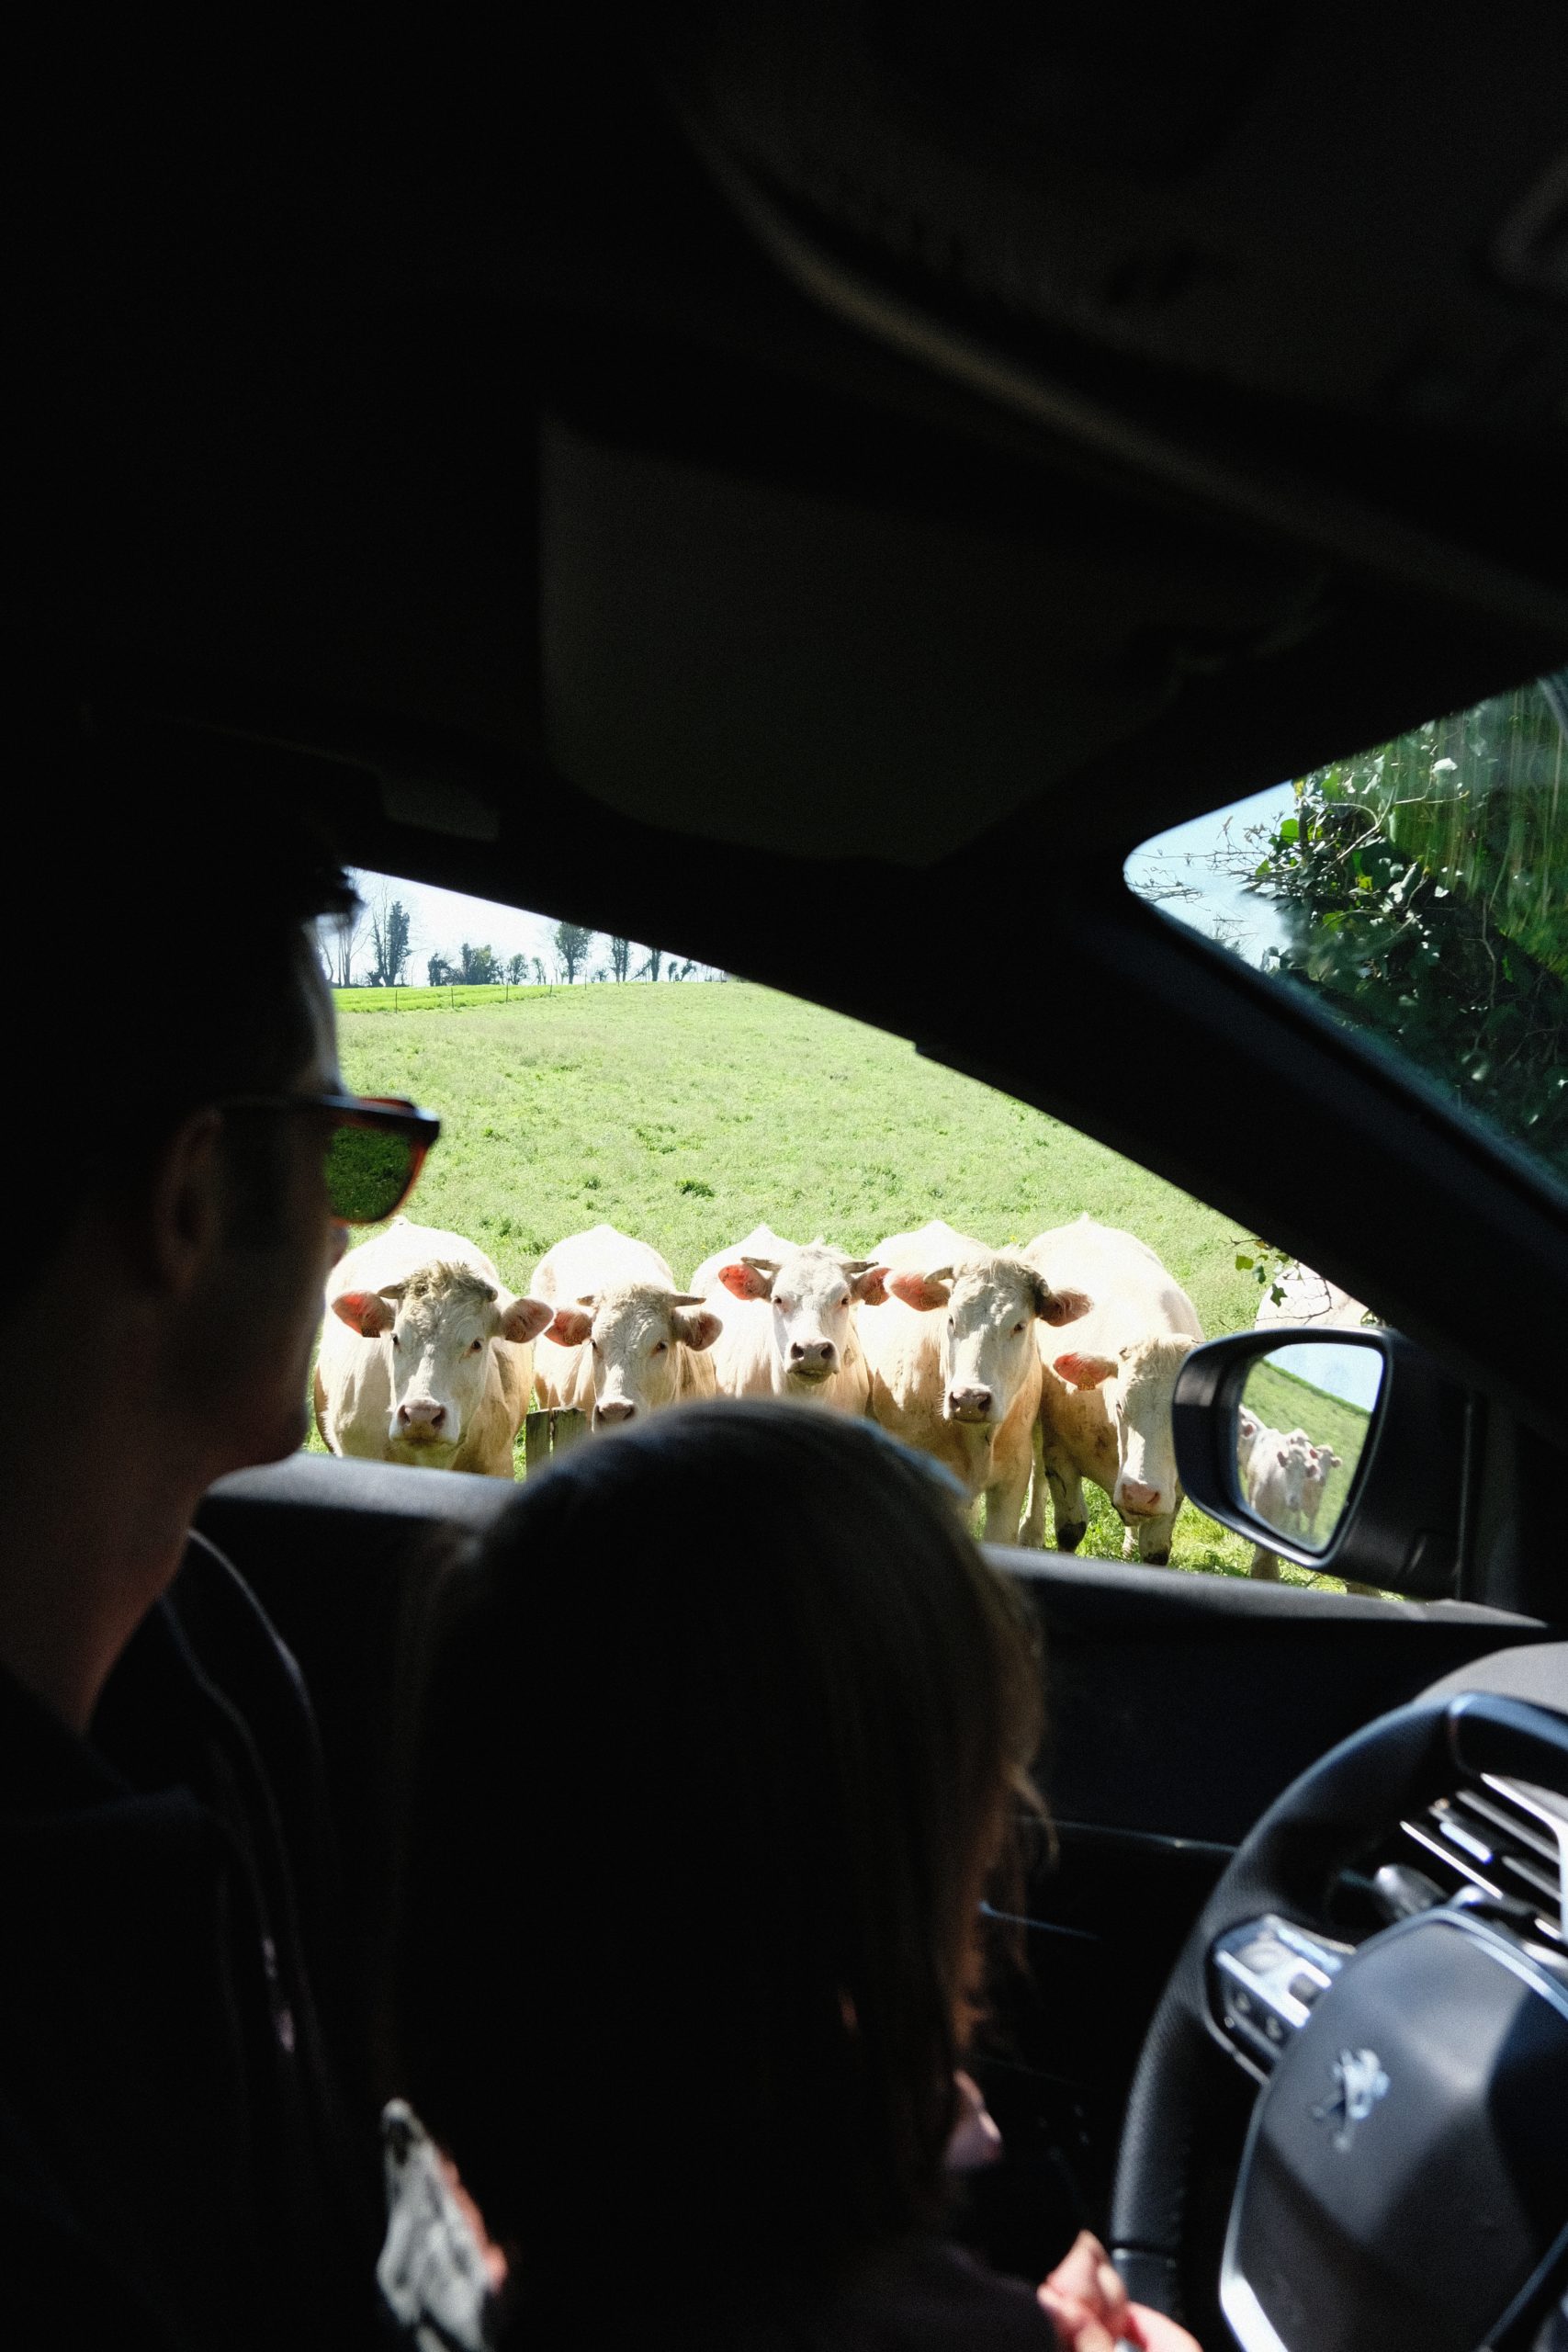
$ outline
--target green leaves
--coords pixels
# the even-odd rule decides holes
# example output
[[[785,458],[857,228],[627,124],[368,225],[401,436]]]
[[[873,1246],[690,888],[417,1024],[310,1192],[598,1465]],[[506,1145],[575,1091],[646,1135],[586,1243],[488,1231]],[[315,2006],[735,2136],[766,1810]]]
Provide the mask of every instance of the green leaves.
[[[1430,722],[1373,752],[1324,768],[1294,782],[1295,814],[1247,836],[1245,880],[1274,902],[1289,927],[1285,944],[1270,950],[1268,968],[1311,989],[1337,1015],[1395,1046],[1458,1103],[1484,1102],[1485,1115],[1568,1172],[1568,1106],[1559,1081],[1568,1053],[1568,752],[1547,697],[1529,685],[1465,713]]]

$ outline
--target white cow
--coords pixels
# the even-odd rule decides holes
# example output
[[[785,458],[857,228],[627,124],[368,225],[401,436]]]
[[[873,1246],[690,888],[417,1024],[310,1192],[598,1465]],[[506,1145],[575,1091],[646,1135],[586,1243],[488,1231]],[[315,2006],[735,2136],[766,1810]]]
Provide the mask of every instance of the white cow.
[[[1332,1470],[1343,1466],[1342,1458],[1327,1444],[1316,1444],[1301,1426],[1283,1433],[1243,1412],[1243,1434],[1238,1443],[1238,1473],[1244,1498],[1256,1513],[1278,1532],[1305,1542],[1314,1541],[1323,1497]],[[1277,1553],[1258,1544],[1247,1573],[1257,1580],[1280,1581],[1280,1566]],[[1366,1594],[1374,1589],[1352,1583],[1348,1590]],[[1250,1439],[1244,1429],[1247,1421],[1253,1422]]]
[[[1196,1310],[1151,1249],[1133,1235],[1085,1216],[1036,1237],[1022,1253],[1055,1289],[1081,1289],[1095,1302],[1063,1348],[1043,1328],[1038,1340],[1043,1361],[1035,1480],[1024,1541],[1043,1540],[1045,1487],[1052,1497],[1056,1549],[1074,1552],[1087,1530],[1082,1481],[1086,1477],[1106,1491],[1125,1524],[1123,1555],[1157,1566],[1168,1561],[1175,1519],[1184,1498],[1176,1468],[1171,1412],[1175,1381],[1191,1346],[1203,1336]]]
[[[1328,1444],[1314,1445],[1303,1485],[1303,1510],[1306,1533],[1314,1540],[1319,1511],[1331,1471],[1344,1466],[1342,1458]]]
[[[719,1394],[787,1397],[859,1414],[868,1410],[869,1375],[858,1327],[857,1306],[883,1304],[886,1269],[872,1259],[850,1259],[818,1240],[804,1246],[783,1239],[764,1223],[731,1249],[713,1254],[694,1274],[692,1285],[722,1317],[723,1328],[711,1354]]]
[[[1258,1430],[1248,1458],[1247,1478],[1249,1499],[1255,1513],[1281,1534],[1299,1537],[1305,1532],[1307,1481],[1314,1467],[1314,1449],[1305,1431],[1298,1427],[1288,1433],[1266,1427]]]
[[[1037,1322],[1057,1327],[1088,1314],[1090,1301],[1079,1292],[1054,1286],[1018,1252],[992,1250],[937,1219],[917,1233],[894,1237],[877,1247],[875,1262],[888,1269],[886,1305],[868,1308],[860,1329],[870,1374],[871,1413],[887,1431],[931,1454],[955,1474],[972,1496],[985,1498],[987,1539],[1013,1544],[1028,1487],[1041,1381],[1040,1354],[1033,1339]]]
[[[678,1293],[668,1263],[647,1244],[604,1224],[557,1243],[537,1264],[533,1293],[554,1305],[555,1314],[535,1351],[535,1380],[540,1401],[546,1408],[576,1408],[590,1415],[592,1430],[600,1434],[668,1404],[715,1393],[714,1371],[708,1354],[721,1329],[720,1318],[696,1293]]]
[[[532,1375],[532,1340],[549,1323],[552,1308],[536,1298],[511,1295],[489,1256],[461,1236],[400,1219],[345,1255],[328,1280],[326,1317],[314,1381],[315,1413],[322,1439],[333,1453],[424,1467],[457,1469],[509,1478],[513,1475],[513,1443],[527,1408]]]

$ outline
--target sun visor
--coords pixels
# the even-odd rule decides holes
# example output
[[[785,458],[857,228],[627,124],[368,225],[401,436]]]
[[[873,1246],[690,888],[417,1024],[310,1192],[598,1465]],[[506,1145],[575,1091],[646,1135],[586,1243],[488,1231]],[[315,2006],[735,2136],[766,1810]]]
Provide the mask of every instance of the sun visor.
[[[911,866],[932,865],[1141,729],[1170,705],[1188,670],[1251,650],[1280,615],[1280,582],[1258,562],[1182,564],[1179,533],[1093,534],[1076,514],[1055,535],[1035,512],[1018,531],[855,499],[842,491],[728,472],[689,458],[606,444],[557,419],[546,419],[541,451],[542,656],[546,745],[557,772],[621,814],[707,840],[816,858],[874,857]]]

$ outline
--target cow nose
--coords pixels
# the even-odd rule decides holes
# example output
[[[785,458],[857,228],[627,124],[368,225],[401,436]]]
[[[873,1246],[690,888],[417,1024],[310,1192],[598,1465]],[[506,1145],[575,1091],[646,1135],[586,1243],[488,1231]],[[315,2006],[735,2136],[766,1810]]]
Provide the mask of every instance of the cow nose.
[[[976,1385],[955,1386],[949,1389],[949,1408],[954,1419],[976,1420],[987,1418],[992,1405],[992,1391],[987,1387]]]
[[[837,1349],[832,1341],[827,1340],[811,1342],[791,1342],[790,1356],[792,1366],[811,1371],[830,1372],[837,1368]]]
[[[1160,1509],[1161,1496],[1159,1488],[1129,1479],[1122,1482],[1120,1496],[1121,1507],[1134,1515],[1154,1516]]]
[[[439,1430],[446,1418],[446,1408],[432,1399],[407,1401],[400,1406],[398,1418],[400,1423],[408,1427],[422,1426]]]
[[[637,1411],[635,1404],[626,1401],[612,1401],[596,1406],[593,1417],[594,1428],[603,1429],[624,1425],[634,1419]]]

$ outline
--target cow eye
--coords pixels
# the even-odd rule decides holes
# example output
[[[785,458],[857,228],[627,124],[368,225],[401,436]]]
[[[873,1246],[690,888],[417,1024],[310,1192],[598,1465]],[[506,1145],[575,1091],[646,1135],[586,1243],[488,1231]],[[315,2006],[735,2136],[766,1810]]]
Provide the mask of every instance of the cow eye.
[[[654,1356],[658,1356],[667,1352],[667,1343],[663,1341],[657,1342],[651,1351]]]
[[[600,1342],[594,1341],[592,1344],[592,1351],[594,1359],[602,1359],[603,1350]]]
[[[391,1344],[394,1349],[400,1348],[400,1342],[395,1330],[391,1335]]]
[[[471,1341],[468,1351],[469,1354],[479,1352],[483,1345],[482,1339],[477,1338]]]
[[[947,1330],[950,1336],[953,1333],[955,1327],[953,1318],[950,1317],[947,1322]]]

